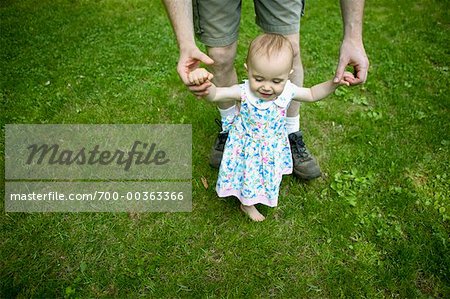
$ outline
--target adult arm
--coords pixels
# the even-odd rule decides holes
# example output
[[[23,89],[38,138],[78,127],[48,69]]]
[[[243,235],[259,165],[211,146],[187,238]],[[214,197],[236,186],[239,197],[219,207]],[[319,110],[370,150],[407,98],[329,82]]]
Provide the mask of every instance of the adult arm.
[[[191,0],[163,0],[165,7],[175,33],[180,52],[179,60],[177,66],[177,71],[182,81],[192,92],[198,96],[203,96],[207,94],[206,89],[211,84],[209,81],[199,86],[190,84],[188,78],[188,74],[199,67],[201,61],[202,62],[209,65],[215,62],[208,56],[199,50],[195,43],[193,25],[192,2]]]
[[[344,35],[340,50],[340,55],[334,81],[336,83],[342,80],[345,69],[348,65],[353,66],[353,75],[347,78],[348,82],[352,85],[360,84],[366,82],[369,63],[363,44],[362,33],[363,22],[364,0],[340,0],[341,9],[344,27]]]

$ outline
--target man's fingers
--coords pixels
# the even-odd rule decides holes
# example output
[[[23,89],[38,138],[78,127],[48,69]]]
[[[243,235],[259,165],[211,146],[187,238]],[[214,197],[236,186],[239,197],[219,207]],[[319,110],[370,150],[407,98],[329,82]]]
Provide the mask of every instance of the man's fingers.
[[[197,58],[204,63],[208,65],[210,65],[214,64],[214,60],[212,60],[209,56],[202,52],[200,52]]]
[[[345,68],[347,64],[343,62],[340,60],[336,70],[335,76],[333,80],[334,83],[339,83],[341,80],[345,70]]]
[[[209,94],[208,90],[205,90],[201,91],[193,92],[194,95],[198,98],[200,98],[208,95]]]
[[[355,70],[354,74],[350,74],[352,73],[345,72],[344,77],[345,80],[351,84],[349,85],[356,85],[361,84],[365,82],[367,77],[367,68],[355,68]]]
[[[193,94],[199,99],[204,97],[208,95],[210,93],[206,91],[202,92],[198,92]]]
[[[356,70],[356,79],[359,81],[358,84],[360,83],[364,83],[366,81],[367,77],[368,69],[366,67],[362,67]]]
[[[202,92],[204,91],[211,86],[211,83],[208,81],[200,85],[189,85],[188,87],[190,91],[194,93],[197,92]]]

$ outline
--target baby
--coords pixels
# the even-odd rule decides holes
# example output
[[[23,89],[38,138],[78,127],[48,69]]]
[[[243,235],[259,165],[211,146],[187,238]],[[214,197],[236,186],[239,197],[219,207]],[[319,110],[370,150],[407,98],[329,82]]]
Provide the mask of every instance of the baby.
[[[336,84],[331,80],[321,83],[310,88],[299,87],[290,82],[288,78],[292,72],[293,60],[293,50],[289,41],[281,35],[275,34],[262,34],[253,40],[248,51],[245,67],[249,78],[242,84],[225,87],[217,87],[213,84],[208,90],[207,99],[214,102],[240,101],[240,108],[233,117],[228,118],[223,125],[224,129],[229,128],[229,133],[220,167],[216,190],[219,197],[237,196],[241,203],[240,207],[253,221],[261,221],[266,218],[256,209],[255,204],[262,204],[272,207],[277,206],[278,202],[279,189],[283,175],[292,173],[292,159],[285,122],[286,111],[291,101],[308,102],[318,101],[333,93],[339,85],[350,85],[345,79],[351,77],[351,73],[346,73],[343,80]],[[213,78],[207,70],[199,68],[189,74],[190,83],[199,85]]]

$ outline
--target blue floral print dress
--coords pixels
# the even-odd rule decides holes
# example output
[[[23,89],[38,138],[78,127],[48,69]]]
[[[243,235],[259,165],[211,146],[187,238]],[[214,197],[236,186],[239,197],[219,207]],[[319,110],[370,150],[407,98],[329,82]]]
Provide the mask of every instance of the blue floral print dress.
[[[241,107],[234,117],[229,117],[223,124],[224,130],[229,130],[229,134],[221,163],[216,189],[219,197],[235,196],[245,205],[252,205],[260,203],[272,207],[277,206],[279,191],[282,175],[292,173],[292,157],[285,122],[286,111],[294,93],[294,85],[288,80],[282,93],[274,100],[268,101],[257,98],[250,90],[248,80],[240,85],[241,91]]]

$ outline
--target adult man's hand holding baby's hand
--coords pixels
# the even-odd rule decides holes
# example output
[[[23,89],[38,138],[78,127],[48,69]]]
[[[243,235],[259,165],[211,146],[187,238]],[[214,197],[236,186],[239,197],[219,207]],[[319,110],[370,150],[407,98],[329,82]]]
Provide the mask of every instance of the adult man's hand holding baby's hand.
[[[197,68],[189,73],[188,76],[189,84],[193,85],[194,86],[199,86],[205,83],[210,81],[215,76],[203,68]],[[202,93],[204,94],[196,94],[198,98],[202,98],[201,97],[206,95],[208,93],[206,92]]]
[[[200,85],[206,82],[211,80],[213,77],[213,75],[205,69],[203,68],[198,68],[189,73],[188,76],[189,83],[192,85]]]

